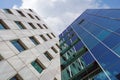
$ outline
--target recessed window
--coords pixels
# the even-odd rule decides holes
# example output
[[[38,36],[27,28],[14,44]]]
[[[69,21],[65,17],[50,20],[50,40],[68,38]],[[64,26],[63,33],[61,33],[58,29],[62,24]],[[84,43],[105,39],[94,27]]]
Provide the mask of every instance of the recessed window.
[[[35,37],[31,36],[33,37],[30,37],[30,40],[36,45],[40,44],[39,43],[38,41]]]
[[[36,60],[32,62],[31,65],[40,73],[45,69],[45,65],[44,67],[41,62],[38,60]]]
[[[29,9],[29,11],[33,12],[32,9]]]
[[[57,78],[54,78],[54,80],[57,80]]]
[[[26,27],[19,21],[15,21],[15,22],[18,26],[20,29],[26,29]]]
[[[23,44],[21,40],[12,40],[11,43],[15,46],[13,47],[17,47],[15,48],[20,52],[21,52],[27,49],[25,45]]]
[[[1,20],[0,21],[0,30],[5,29],[9,29],[7,25]]]
[[[43,25],[47,30],[48,28],[44,23]]]
[[[52,38],[48,33],[47,35],[51,40]]]
[[[4,60],[3,59],[2,55],[0,53],[0,61]]]
[[[26,17],[23,13],[22,11],[17,10],[17,11],[21,16]]]
[[[39,36],[45,41],[47,41],[47,39],[42,35]]]
[[[30,14],[28,14],[30,18],[34,19],[34,17]]]
[[[57,37],[52,33],[51,33],[53,37]]]
[[[42,30],[43,28],[40,24],[37,24]]]
[[[5,13],[14,14],[9,10],[11,9],[3,9]]]
[[[56,43],[56,45],[59,49],[61,47]]]
[[[53,47],[50,48],[56,53],[58,53],[58,51]]]
[[[48,51],[43,54],[50,60],[54,59],[53,58]]]
[[[19,76],[18,74],[16,75],[9,80],[24,80],[20,77],[22,76]]]
[[[36,29],[36,27],[31,23],[27,23],[34,29]]]
[[[37,16],[34,16],[39,20],[41,19]]]

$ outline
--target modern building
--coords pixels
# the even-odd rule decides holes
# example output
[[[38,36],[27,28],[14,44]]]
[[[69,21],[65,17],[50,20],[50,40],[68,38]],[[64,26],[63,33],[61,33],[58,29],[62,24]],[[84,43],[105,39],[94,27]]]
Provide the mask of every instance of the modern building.
[[[59,38],[55,36],[53,32],[49,29],[47,25],[33,10],[29,9],[3,9],[1,10],[0,11],[0,80],[61,80],[60,62],[59,49]]]
[[[69,25],[67,29],[62,32],[59,37],[60,37],[60,48],[61,64],[61,68],[62,80],[120,80],[120,9],[88,9],[80,16],[70,25]]]

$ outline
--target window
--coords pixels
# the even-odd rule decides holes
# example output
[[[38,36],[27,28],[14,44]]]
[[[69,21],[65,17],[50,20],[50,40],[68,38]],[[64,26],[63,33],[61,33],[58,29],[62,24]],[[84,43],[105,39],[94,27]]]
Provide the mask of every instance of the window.
[[[34,16],[39,20],[40,20],[38,16]]]
[[[23,80],[18,74],[16,75],[9,80]]]
[[[21,52],[27,49],[23,43],[19,40],[12,40],[11,42],[14,46],[15,47],[16,47],[19,52]]]
[[[51,40],[52,38],[48,33],[47,35]]]
[[[1,20],[0,21],[0,30],[5,29],[9,29],[7,25]]]
[[[43,54],[50,60],[54,59],[53,58],[48,51]]]
[[[15,22],[18,26],[20,29],[26,29],[24,25],[20,22],[19,21],[15,21]]]
[[[1,54],[0,55],[0,61],[4,59],[3,58]]]
[[[69,77],[70,77],[70,72],[67,68],[66,71]]]
[[[34,29],[36,29],[36,27],[31,23],[27,23]]]
[[[51,33],[53,37],[57,37],[52,33]]]
[[[57,78],[54,78],[54,80],[57,80]]]
[[[30,18],[34,19],[34,18],[31,14],[27,14],[31,17]]]
[[[47,41],[47,39],[42,35],[39,36],[45,41]]]
[[[61,47],[56,43],[56,45],[59,49]]]
[[[32,62],[31,64],[40,74],[45,68],[46,67],[42,65],[39,60],[36,60]]]
[[[4,9],[3,8],[4,12],[11,14],[14,14],[8,9]]]
[[[33,12],[32,9],[29,9],[29,11]]]
[[[56,53],[58,53],[58,51],[53,47],[50,48]]]
[[[21,11],[17,10],[17,11],[21,16],[26,17]]]
[[[43,25],[47,30],[48,28],[44,23]]]
[[[40,24],[37,24],[42,30],[43,28]]]
[[[36,45],[40,44],[39,43],[36,38],[32,36],[31,38],[30,36],[30,40]]]

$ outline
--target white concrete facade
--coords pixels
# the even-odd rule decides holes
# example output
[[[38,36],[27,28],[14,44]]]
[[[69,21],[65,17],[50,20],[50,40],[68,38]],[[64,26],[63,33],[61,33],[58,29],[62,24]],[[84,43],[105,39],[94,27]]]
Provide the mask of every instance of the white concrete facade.
[[[48,27],[45,23],[33,10],[29,9],[21,9],[17,11],[16,9],[11,9],[7,11],[11,12],[12,13],[8,13],[4,10],[0,10],[0,24],[2,24],[7,28],[5,29],[0,29],[0,80],[12,80],[13,77],[16,77],[21,80],[61,80],[60,62],[59,49],[59,41],[58,37],[56,37],[53,35],[51,34],[54,34],[50,29],[45,27],[44,25],[46,25]],[[17,40],[19,39],[21,44],[25,47],[25,50],[20,52],[11,42],[13,40]],[[39,64],[42,66],[44,66],[44,68],[42,72],[40,73],[33,67],[31,63],[36,60],[41,63]],[[18,21],[24,25],[25,29],[20,29],[16,23],[14,22],[17,21]],[[29,37],[34,37],[37,41],[40,44],[36,45],[31,41]],[[52,60],[50,60],[43,54],[47,51],[52,58]],[[34,29],[27,23],[32,23],[36,29]],[[39,35],[43,35],[47,40],[46,41]],[[41,25],[44,28],[40,28],[37,24]],[[20,12],[25,15],[23,16],[18,12],[20,11]],[[49,36],[53,39],[51,39],[46,35],[49,34]],[[53,46],[55,50],[52,49]],[[31,15],[32,17],[29,16]]]

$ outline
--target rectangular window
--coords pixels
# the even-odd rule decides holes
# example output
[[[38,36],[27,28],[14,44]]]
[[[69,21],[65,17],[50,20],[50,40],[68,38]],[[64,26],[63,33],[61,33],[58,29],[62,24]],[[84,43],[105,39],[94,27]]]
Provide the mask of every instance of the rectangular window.
[[[60,47],[56,42],[56,46],[60,49]]]
[[[5,13],[14,14],[9,10],[11,9],[3,9]]]
[[[31,23],[27,23],[34,29],[36,29],[36,27]]]
[[[28,14],[30,18],[34,19],[34,17],[30,14]]]
[[[36,38],[32,36],[31,38],[30,36],[30,40],[36,45],[40,44],[39,43]]]
[[[57,78],[54,78],[54,80],[57,80]]]
[[[16,75],[9,80],[23,80],[18,74]]]
[[[21,42],[23,41],[17,40],[12,40],[11,42],[14,46],[15,47],[16,47],[19,52],[21,52],[27,49],[23,43]]]
[[[58,53],[58,51],[53,47],[50,48],[56,53]]]
[[[32,9],[29,9],[29,11],[33,12]]]
[[[47,30],[48,28],[44,23],[43,25]]]
[[[0,55],[0,61],[4,59],[3,58],[1,54]]]
[[[45,65],[44,67],[39,60],[36,60],[32,62],[31,65],[40,73],[45,69]]]
[[[0,21],[0,30],[5,29],[9,29],[7,25],[1,20]]]
[[[53,37],[57,37],[52,33],[51,33]]]
[[[47,39],[42,35],[39,36],[45,41],[47,41]]]
[[[37,24],[42,30],[43,28],[40,24]]]
[[[19,21],[15,21],[15,22],[20,29],[26,29],[26,27]]]
[[[34,16],[39,20],[41,19],[37,16]]]
[[[47,58],[51,61],[53,58],[47,50],[44,54]]]
[[[48,33],[47,35],[51,40],[52,38]]]
[[[26,17],[22,12],[22,11],[17,10],[17,11],[21,16]]]

